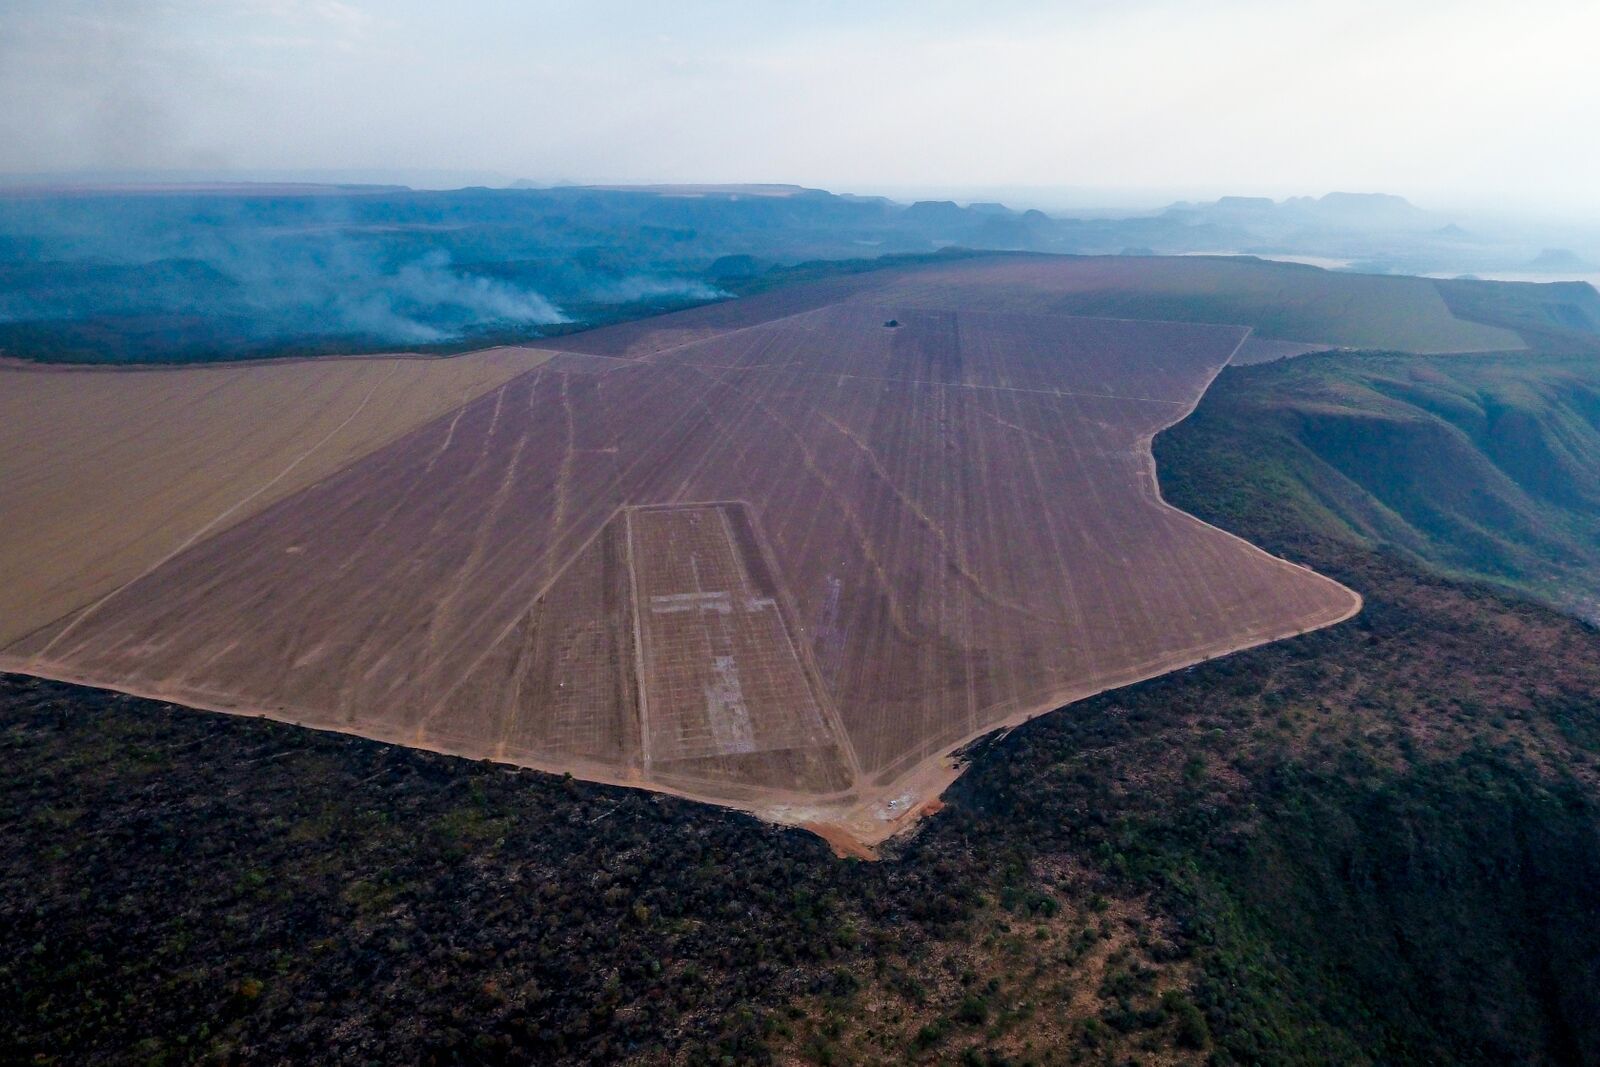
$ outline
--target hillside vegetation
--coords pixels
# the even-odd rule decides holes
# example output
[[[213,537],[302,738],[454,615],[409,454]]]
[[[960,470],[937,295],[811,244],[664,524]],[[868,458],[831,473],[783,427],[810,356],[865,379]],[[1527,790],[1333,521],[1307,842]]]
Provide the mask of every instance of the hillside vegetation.
[[[1532,347],[1548,352],[1558,352],[1592,344],[1593,337],[1600,334],[1600,294],[1593,286],[1583,282],[1564,282],[1540,284],[1521,282],[1514,283],[1459,279],[1434,282],[1453,314],[1458,318],[1517,331]]]
[[[1266,366],[1228,369],[1192,418],[1158,453],[1165,484],[1205,453],[1208,497],[1195,499],[1196,508],[1253,524],[1272,511],[1288,509],[1303,526],[1398,551],[1456,574],[1492,580],[1536,595],[1594,618],[1600,611],[1600,357],[1577,350],[1567,355],[1460,356],[1431,360],[1379,355],[1313,355]],[[1245,454],[1256,457],[1252,463],[1228,462]]]
[[[1430,278],[1337,272],[1304,265],[1238,257],[1114,257],[1106,261],[1127,279],[1074,295],[1060,304],[1058,311],[1073,314],[1251,325],[1261,338],[1317,343],[1346,348],[1383,348],[1426,353],[1521,348],[1517,334],[1503,327],[1464,319],[1454,315]]]

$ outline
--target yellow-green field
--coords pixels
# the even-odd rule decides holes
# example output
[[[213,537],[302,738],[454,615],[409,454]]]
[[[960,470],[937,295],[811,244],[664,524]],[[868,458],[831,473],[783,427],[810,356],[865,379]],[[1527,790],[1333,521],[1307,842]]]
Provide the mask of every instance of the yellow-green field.
[[[123,585],[204,536],[219,532],[550,357],[525,349],[496,349],[452,359],[383,357],[129,370],[65,370],[9,362],[0,369],[0,510],[6,529],[0,544],[0,642],[5,644]]]

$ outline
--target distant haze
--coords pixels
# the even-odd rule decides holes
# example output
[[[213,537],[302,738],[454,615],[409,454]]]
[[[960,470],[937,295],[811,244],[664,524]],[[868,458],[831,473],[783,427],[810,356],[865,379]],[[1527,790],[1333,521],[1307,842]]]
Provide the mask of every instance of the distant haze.
[[[1078,206],[1136,207],[1182,196],[1315,194],[1335,189],[1394,192],[1436,205],[1593,218],[1600,181],[1600,85],[1592,66],[1600,9],[1592,0],[1409,0],[1405,3],[1134,0],[1027,4],[820,0],[808,3],[484,2],[441,5],[411,0],[256,0],[127,4],[103,0],[0,1],[0,171],[149,170],[253,172],[310,170],[391,171],[593,182],[785,181],[850,191],[982,188],[1053,190],[1061,206]]]

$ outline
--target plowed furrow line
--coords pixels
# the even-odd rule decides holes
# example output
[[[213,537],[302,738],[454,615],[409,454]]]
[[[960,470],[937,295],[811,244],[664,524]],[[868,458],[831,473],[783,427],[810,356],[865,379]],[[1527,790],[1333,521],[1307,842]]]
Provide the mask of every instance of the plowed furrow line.
[[[861,437],[827,413],[818,412],[824,421],[845,437],[863,453],[874,473],[886,486],[896,500],[912,514],[937,541],[944,556],[954,567],[958,575],[971,586],[978,597],[997,607],[1017,613],[1036,621],[1056,625],[1065,625],[1064,619],[1043,614],[1027,605],[1007,598],[989,589],[964,560],[942,526],[899,486],[882,464],[876,452]]]
[[[894,591],[894,584],[873,548],[864,523],[855,509],[847,503],[848,498],[822,468],[801,434],[794,430],[782,416],[764,401],[731,382],[729,388],[751,396],[760,411],[792,440],[806,470],[824,486],[837,506],[884,596],[891,622],[898,633],[909,641],[916,641],[912,626]]]

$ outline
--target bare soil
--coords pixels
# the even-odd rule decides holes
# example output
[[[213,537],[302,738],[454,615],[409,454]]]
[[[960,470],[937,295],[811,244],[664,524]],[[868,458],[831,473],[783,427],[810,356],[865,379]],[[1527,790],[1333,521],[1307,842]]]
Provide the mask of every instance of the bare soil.
[[[565,351],[286,494],[257,462],[233,506],[154,554],[155,561],[4,647],[0,666],[144,695],[664,791],[755,811],[867,847],[908,826],[960,771],[950,754],[976,737],[1106,689],[1348,618],[1361,606],[1355,593],[1164,504],[1149,448],[1153,435],[1183,418],[1249,334],[1241,327],[1087,318],[1035,312],[1061,284],[1048,260],[991,270],[939,267],[843,279],[561,340]],[[51,495],[98,476],[93,458],[45,446],[6,460],[13,482],[49,474]],[[152,470],[180,471],[197,449],[178,439],[146,451]],[[348,421],[409,363],[347,363],[380,370]],[[14,568],[44,552],[46,541],[7,537]],[[301,404],[328,406],[310,378]],[[143,425],[123,407],[119,424],[138,435]]]
[[[0,647],[120,587],[183,548],[246,518],[550,357],[528,349],[495,349],[455,359],[419,358],[405,355],[160,368],[70,368],[0,360],[0,458]]]

